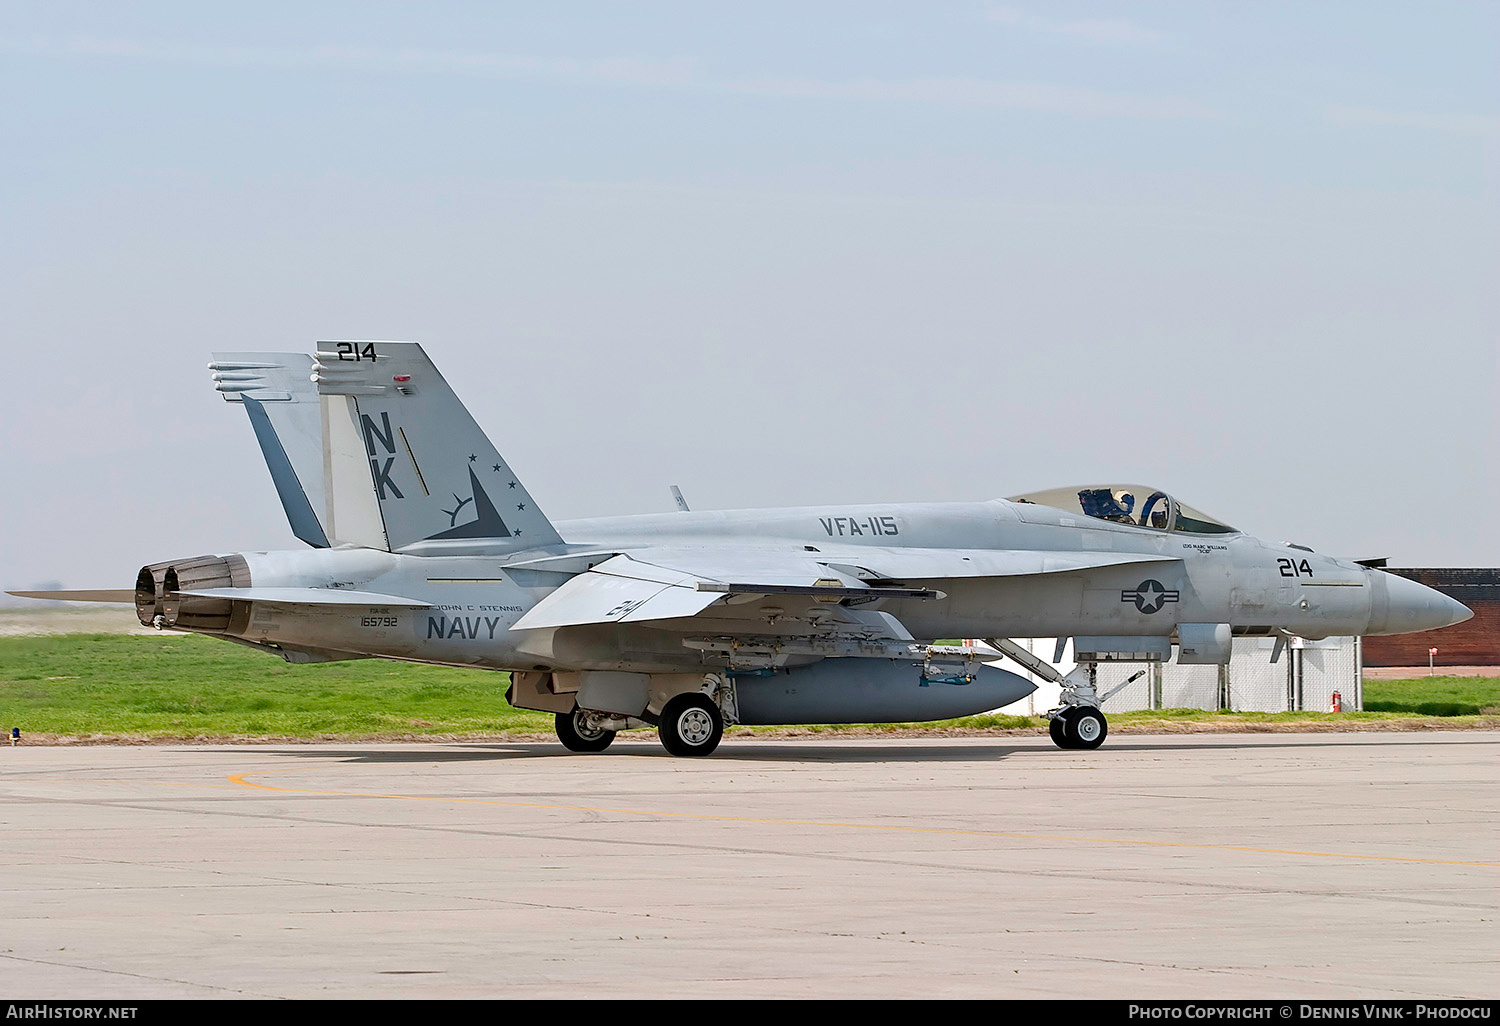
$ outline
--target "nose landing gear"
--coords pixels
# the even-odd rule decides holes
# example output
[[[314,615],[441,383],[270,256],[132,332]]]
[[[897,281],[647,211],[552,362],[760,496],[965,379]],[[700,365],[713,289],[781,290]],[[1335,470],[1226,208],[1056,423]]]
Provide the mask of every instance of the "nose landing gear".
[[[1107,720],[1101,710],[1092,706],[1077,705],[1064,707],[1052,715],[1049,724],[1049,732],[1053,741],[1059,748],[1091,750],[1099,747],[1106,738],[1108,730]]]
[[[1108,723],[1100,707],[1102,701],[1097,691],[1097,662],[1081,663],[1065,676],[1054,667],[1008,639],[988,639],[992,646],[1039,676],[1058,684],[1061,689],[1062,706],[1047,713],[1050,738],[1060,749],[1096,750],[1107,737]],[[1144,669],[1110,691],[1106,698],[1140,677]]]

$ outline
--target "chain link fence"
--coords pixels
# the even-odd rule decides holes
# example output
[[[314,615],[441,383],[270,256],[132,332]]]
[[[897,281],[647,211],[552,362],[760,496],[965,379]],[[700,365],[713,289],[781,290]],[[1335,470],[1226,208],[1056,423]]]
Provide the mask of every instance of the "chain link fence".
[[[1100,662],[1096,684],[1101,697],[1123,684],[1119,691],[1103,700],[1105,714],[1164,708],[1273,712],[1300,710],[1328,712],[1337,693],[1342,711],[1362,709],[1362,670],[1360,638],[1344,637],[1314,641],[1293,638],[1277,654],[1273,638],[1238,638],[1233,641],[1230,662],[1225,666],[1160,663]],[[1036,693],[1024,700],[996,711],[1017,715],[1037,715],[1059,704],[1060,687],[1008,661],[996,659],[993,664],[1023,675],[1038,685]],[[1074,668],[1070,643],[1055,662],[1056,638],[1012,639],[1065,674]],[[1133,682],[1125,683],[1135,672],[1147,671]]]

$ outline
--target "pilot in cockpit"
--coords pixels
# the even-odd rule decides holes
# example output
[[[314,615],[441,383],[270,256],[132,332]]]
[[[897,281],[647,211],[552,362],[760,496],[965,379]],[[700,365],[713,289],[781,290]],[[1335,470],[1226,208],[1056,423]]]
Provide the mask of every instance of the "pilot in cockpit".
[[[1079,498],[1082,510],[1087,515],[1114,522],[1128,524],[1135,524],[1132,514],[1135,502],[1132,492],[1122,490],[1117,494],[1107,487],[1079,491]]]

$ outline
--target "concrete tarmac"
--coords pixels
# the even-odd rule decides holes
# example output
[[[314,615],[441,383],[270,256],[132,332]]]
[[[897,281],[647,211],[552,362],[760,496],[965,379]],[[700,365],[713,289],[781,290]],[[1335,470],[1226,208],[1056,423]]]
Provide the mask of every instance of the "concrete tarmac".
[[[648,735],[587,757],[544,743],[0,748],[0,998],[857,998],[1496,998],[1500,984],[1500,732],[1465,732],[1114,737],[1095,753],[1062,752],[1042,738],[729,740],[708,760],[672,759]]]

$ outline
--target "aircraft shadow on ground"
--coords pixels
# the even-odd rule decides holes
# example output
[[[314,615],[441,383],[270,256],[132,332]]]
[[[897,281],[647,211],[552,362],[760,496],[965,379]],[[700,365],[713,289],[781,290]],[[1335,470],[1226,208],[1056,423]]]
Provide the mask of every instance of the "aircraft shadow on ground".
[[[353,763],[398,764],[485,762],[524,759],[589,759],[603,764],[623,758],[676,759],[659,746],[648,744],[621,744],[603,753],[584,755],[569,752],[557,743],[527,742],[523,743],[470,743],[461,748],[435,747],[431,750],[390,750],[373,743],[370,748],[277,748],[257,749],[255,754],[319,760],[338,759]],[[1020,746],[965,745],[959,746],[884,746],[877,742],[858,746],[828,746],[804,742],[758,743],[751,747],[727,743],[710,756],[696,761],[706,767],[727,761],[740,762],[860,763],[881,762],[994,762],[1028,751]]]
[[[1400,736],[1403,744],[1494,745],[1494,739],[1413,738],[1409,735],[1367,734],[1312,740],[1263,741],[1265,734],[1191,741],[1128,737],[1110,741],[1096,753],[1065,752],[1049,745],[1004,743],[894,744],[882,741],[824,743],[816,740],[728,740],[713,754],[700,761],[706,766],[726,762],[843,763],[915,763],[996,762],[1020,756],[1037,759],[1107,758],[1111,752],[1149,753],[1164,752],[1232,752],[1335,747],[1386,742]],[[675,759],[659,746],[642,742],[623,743],[596,755],[578,755],[553,742],[529,741],[525,742],[434,742],[432,749],[389,749],[377,744],[330,749],[317,746],[255,749],[258,754],[307,759],[341,759],[352,763],[399,764],[483,762],[546,759],[589,759],[605,763],[622,758]]]
[[[1382,744],[1399,739],[1403,745],[1430,744],[1462,744],[1493,745],[1494,740],[1474,739],[1453,740],[1451,731],[1443,731],[1441,737],[1394,733],[1348,733],[1326,738],[1311,739],[1306,734],[1285,736],[1310,739],[1303,740],[1251,741],[1238,739],[1267,738],[1266,734],[1229,735],[1193,742],[1163,739],[1138,735],[1107,741],[1102,751],[1112,748],[1137,752],[1167,752],[1215,750],[1230,751],[1319,748]]]

